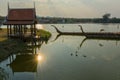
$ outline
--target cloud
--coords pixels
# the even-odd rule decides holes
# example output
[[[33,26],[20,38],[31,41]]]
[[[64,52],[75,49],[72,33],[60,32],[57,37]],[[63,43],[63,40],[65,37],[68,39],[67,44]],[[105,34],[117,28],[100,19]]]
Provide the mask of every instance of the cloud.
[[[69,17],[91,17],[93,15],[98,15],[97,11],[91,7],[88,6],[84,4],[79,1],[80,2],[73,2],[73,0],[68,0],[70,1],[66,0],[67,1],[61,0],[60,2],[57,0],[50,0],[49,4],[43,4],[45,5],[42,4],[38,6],[40,9],[38,9],[39,14],[44,15],[45,17],[46,13],[48,15],[54,16]],[[63,2],[65,3],[62,3]],[[51,4],[53,5],[50,5]],[[41,6],[42,5],[44,6]]]
[[[36,4],[37,11],[37,15],[51,16],[55,16],[72,17],[100,17],[105,13],[109,13],[114,14],[115,17],[120,17],[119,12],[120,14],[120,10],[119,5],[120,1],[118,0],[114,0],[114,1],[112,0],[0,0],[0,14],[2,15],[6,15],[7,11],[7,2],[9,1],[11,6],[12,7],[16,7],[14,8],[21,7],[25,7],[30,8],[28,7],[33,7],[33,2],[37,3]],[[111,6],[114,5],[116,6]]]

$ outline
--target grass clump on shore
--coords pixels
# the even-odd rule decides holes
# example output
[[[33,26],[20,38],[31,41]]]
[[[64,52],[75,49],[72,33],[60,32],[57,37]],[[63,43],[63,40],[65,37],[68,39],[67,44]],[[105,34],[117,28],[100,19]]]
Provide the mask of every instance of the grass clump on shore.
[[[47,31],[40,29],[41,30],[37,30],[37,35],[43,38],[48,38],[48,40],[51,36],[51,33]]]
[[[6,33],[7,35],[7,29],[4,29],[0,30],[0,42],[6,40],[7,39],[6,35],[7,37]]]

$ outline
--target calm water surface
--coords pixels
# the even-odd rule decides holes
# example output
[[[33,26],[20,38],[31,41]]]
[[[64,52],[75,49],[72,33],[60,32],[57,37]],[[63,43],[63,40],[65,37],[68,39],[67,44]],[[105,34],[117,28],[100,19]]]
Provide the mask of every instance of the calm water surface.
[[[52,33],[52,37],[51,38],[47,43],[43,43],[40,48],[36,48],[36,53],[38,54],[26,54],[22,55],[19,53],[16,55],[12,55],[5,60],[0,63],[0,71],[1,77],[0,75],[0,80],[2,80],[1,76],[5,78],[7,80],[120,80],[120,41],[114,40],[106,40],[90,39],[86,39],[86,41],[84,36],[61,36],[56,39],[57,34],[55,30],[51,25],[47,25],[43,24],[44,28]],[[114,32],[112,31],[118,32],[120,31],[119,26],[119,24],[82,24],[84,31],[94,32],[98,32],[101,30],[99,29],[104,29],[104,32]],[[79,29],[78,24],[55,24],[61,31],[80,32],[80,27]]]

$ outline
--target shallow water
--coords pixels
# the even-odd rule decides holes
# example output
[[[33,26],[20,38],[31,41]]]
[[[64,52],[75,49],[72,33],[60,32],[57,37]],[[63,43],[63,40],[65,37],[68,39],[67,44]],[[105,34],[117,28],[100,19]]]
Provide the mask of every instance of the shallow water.
[[[0,63],[0,75],[5,75],[3,77],[7,79],[5,80],[120,80],[120,52],[120,41],[116,40],[103,40],[93,39],[89,39],[83,40],[86,38],[83,36],[64,36],[64,35],[59,37],[55,40],[57,34],[54,28],[49,24],[43,24],[44,28],[52,33],[52,37],[50,39],[47,43],[43,43],[41,47],[35,49],[37,54],[24,54],[24,55],[19,53],[16,55],[12,55],[5,60]],[[99,29],[104,29],[105,32],[118,32],[120,31],[119,26],[119,24],[81,24],[83,27],[84,31],[93,32],[98,32],[101,30]],[[53,24],[55,25],[62,31],[78,32],[81,30],[80,29],[77,24]],[[2,80],[1,76],[0,77]]]

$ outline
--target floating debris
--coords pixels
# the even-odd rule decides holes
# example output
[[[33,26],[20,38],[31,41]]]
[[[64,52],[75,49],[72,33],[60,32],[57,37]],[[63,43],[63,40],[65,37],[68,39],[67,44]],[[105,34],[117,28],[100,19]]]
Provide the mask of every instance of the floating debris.
[[[83,57],[88,57],[85,55],[83,55]]]
[[[117,29],[119,29],[119,25],[118,24]]]
[[[100,29],[100,32],[104,31],[104,29]]]
[[[102,46],[104,45],[100,43],[99,46],[103,47]]]
[[[78,51],[75,52],[78,53]]]
[[[77,53],[76,56],[78,56]]]
[[[71,53],[71,56],[73,56],[73,53]]]

